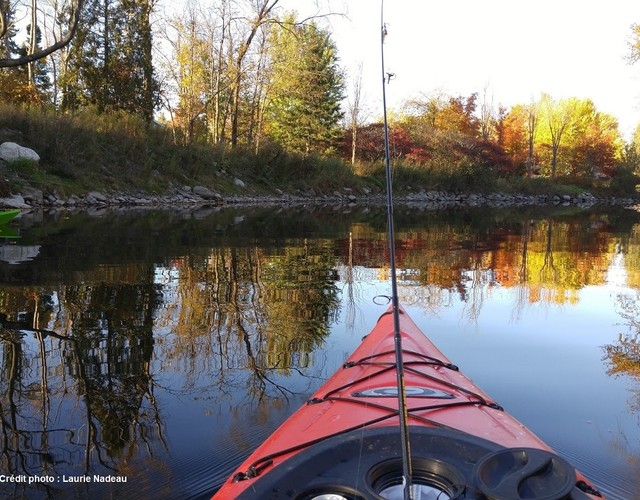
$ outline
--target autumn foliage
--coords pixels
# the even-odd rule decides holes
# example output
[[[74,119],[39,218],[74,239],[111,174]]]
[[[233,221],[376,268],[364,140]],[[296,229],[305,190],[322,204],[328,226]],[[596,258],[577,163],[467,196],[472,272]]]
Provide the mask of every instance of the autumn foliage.
[[[532,176],[556,178],[587,186],[609,183],[617,176],[637,170],[638,165],[623,165],[621,159],[624,142],[619,133],[617,121],[611,116],[598,111],[592,101],[573,98],[559,101],[543,95],[539,102],[492,110],[474,94],[466,97],[437,96],[411,100],[405,104],[403,113],[394,115],[389,131],[391,159],[400,164],[435,176],[466,177],[471,183],[471,177],[499,178]],[[384,132],[382,123],[372,123],[358,129],[355,143],[357,160],[366,163],[382,161],[384,156],[383,144]],[[346,157],[352,154],[352,130],[347,130],[344,137],[343,152]],[[633,174],[628,185],[629,192],[634,191],[635,184]]]

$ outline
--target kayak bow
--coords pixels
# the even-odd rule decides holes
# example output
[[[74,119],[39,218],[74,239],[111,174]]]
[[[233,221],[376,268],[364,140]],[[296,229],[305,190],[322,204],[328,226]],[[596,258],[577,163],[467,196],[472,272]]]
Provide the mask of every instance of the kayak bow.
[[[244,462],[215,495],[215,499],[288,498],[311,500],[389,498],[402,498],[402,468],[394,343],[394,325],[390,307],[339,370]],[[516,499],[583,499],[601,497],[587,479],[494,401],[453,365],[420,330],[404,309],[399,307],[408,420],[410,424],[413,498]]]

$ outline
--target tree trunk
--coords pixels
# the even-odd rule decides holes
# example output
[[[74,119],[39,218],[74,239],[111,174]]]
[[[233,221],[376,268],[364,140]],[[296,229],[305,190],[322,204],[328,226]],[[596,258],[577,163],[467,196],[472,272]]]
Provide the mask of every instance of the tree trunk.
[[[355,164],[356,156],[357,133],[357,126],[353,126],[355,127],[352,127],[352,137],[351,150],[352,148],[351,157],[351,164],[353,165]]]
[[[259,28],[268,17],[270,13],[280,0],[263,0],[257,16],[252,25],[249,33],[246,39],[238,49],[233,78],[231,98],[231,145],[236,147],[238,140],[239,104],[243,77],[242,73],[243,61]]]
[[[37,0],[31,0],[31,22],[30,27],[29,50],[28,54],[32,55],[36,53],[37,43]],[[28,73],[29,85],[34,88],[36,84],[35,79],[35,61],[30,61],[27,66],[28,66]]]
[[[144,31],[142,39],[143,65],[143,96],[144,118],[146,122],[150,124],[153,120],[153,116],[155,93],[153,73],[152,50],[152,37],[150,16],[153,8],[153,4],[154,0],[143,0],[142,11],[144,18],[141,24]]]

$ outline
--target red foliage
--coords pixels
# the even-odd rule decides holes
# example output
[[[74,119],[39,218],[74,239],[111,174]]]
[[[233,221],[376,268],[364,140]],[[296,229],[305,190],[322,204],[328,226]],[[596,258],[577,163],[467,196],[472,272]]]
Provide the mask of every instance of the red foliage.
[[[610,177],[614,175],[617,170],[617,163],[615,145],[605,138],[585,135],[580,142],[571,149],[569,162],[571,171],[571,175],[594,177],[599,173]]]
[[[515,165],[510,157],[501,146],[494,142],[487,140],[478,140],[476,147],[475,156],[479,159],[480,163],[495,168],[498,173],[502,175],[508,175],[513,173],[515,169]]]
[[[361,161],[372,162],[379,161],[384,159],[384,128],[382,123],[374,123],[358,129],[356,141],[356,158]]]
[[[370,162],[383,161],[385,152],[384,145],[384,125],[381,123],[375,123],[359,128],[357,132],[356,141],[356,158],[361,161]],[[413,141],[409,133],[403,127],[391,127],[389,133],[389,142],[390,154],[392,158],[404,158],[414,147]],[[343,148],[343,153],[350,156],[351,146],[351,133],[350,131],[345,134],[345,138]]]
[[[432,158],[432,154],[424,147],[412,147],[406,155],[405,158],[415,164],[421,164],[426,162]]]
[[[406,129],[399,127],[392,127],[389,132],[390,152],[391,156],[395,158],[403,158],[409,153],[414,146],[413,140]]]

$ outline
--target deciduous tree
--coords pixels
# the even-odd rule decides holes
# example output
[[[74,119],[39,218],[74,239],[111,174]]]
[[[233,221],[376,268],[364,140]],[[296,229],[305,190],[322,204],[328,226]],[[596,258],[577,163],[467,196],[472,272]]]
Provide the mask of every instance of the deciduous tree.
[[[592,100],[569,99],[568,102],[571,108],[572,118],[566,134],[567,164],[568,174],[585,179],[592,179],[601,174],[611,176],[614,172],[618,157],[622,147],[622,141],[619,134],[617,121],[613,116],[598,112]]]
[[[207,107],[212,97],[212,88],[214,68],[213,58],[213,43],[212,34],[206,30],[206,24],[200,22],[206,14],[193,2],[189,2],[186,6],[181,18],[176,20],[172,23],[175,31],[175,57],[172,61],[171,69],[175,72],[177,100],[176,124],[182,130],[185,144],[190,144],[197,138],[196,128],[199,123],[201,132],[205,131],[205,120]]]
[[[478,131],[478,120],[475,116],[477,97],[477,93],[474,93],[466,98],[462,96],[456,97],[451,97],[447,103],[435,116],[435,127],[443,131],[455,132],[476,138]]]
[[[522,166],[527,164],[528,139],[527,128],[527,110],[526,106],[520,104],[513,107],[506,115],[504,120],[503,145],[506,153],[510,156],[513,164]]]
[[[526,108],[526,133],[528,149],[527,162],[526,166],[527,176],[532,176],[533,172],[535,160],[535,150],[534,150],[537,132],[538,133],[540,104],[531,99]]]
[[[272,12],[280,0],[260,0],[256,2],[254,16],[248,24],[246,32],[243,37],[242,42],[238,45],[231,65],[232,73],[230,94],[231,98],[230,108],[231,122],[231,143],[233,147],[237,144],[239,135],[240,103],[244,77],[245,77],[244,66],[245,59],[258,32],[262,25],[268,22],[271,18]]]
[[[357,136],[358,130],[362,125],[362,118],[363,110],[362,105],[364,98],[362,80],[362,72],[363,68],[362,63],[360,63],[353,78],[351,92],[347,99],[348,113],[348,123],[351,134],[351,161],[352,165],[355,164],[357,147]]]
[[[551,178],[555,179],[557,171],[558,157],[561,144],[563,137],[570,123],[572,116],[570,102],[563,100],[555,101],[551,96],[544,94],[542,100],[542,105],[544,106],[547,129],[549,133],[551,152]]]
[[[479,112],[478,124],[480,132],[480,136],[486,141],[490,139],[495,127],[496,117],[493,101],[493,95],[489,94],[490,90],[487,84],[483,89]]]
[[[629,46],[630,50],[629,57],[629,62],[633,64],[640,61],[640,24],[636,23],[631,26],[631,31],[632,39]]]

